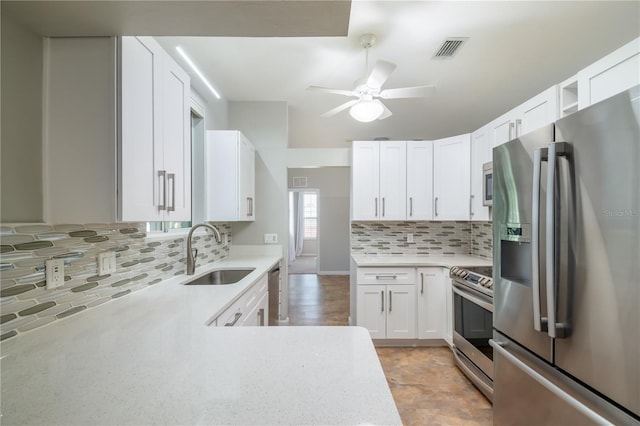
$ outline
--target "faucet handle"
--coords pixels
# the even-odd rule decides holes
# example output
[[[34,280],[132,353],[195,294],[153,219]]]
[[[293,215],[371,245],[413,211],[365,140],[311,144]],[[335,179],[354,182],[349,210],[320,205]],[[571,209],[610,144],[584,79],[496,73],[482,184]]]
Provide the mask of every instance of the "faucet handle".
[[[196,259],[197,261],[198,250],[199,249],[196,248],[192,249],[192,251],[194,260],[194,264]]]

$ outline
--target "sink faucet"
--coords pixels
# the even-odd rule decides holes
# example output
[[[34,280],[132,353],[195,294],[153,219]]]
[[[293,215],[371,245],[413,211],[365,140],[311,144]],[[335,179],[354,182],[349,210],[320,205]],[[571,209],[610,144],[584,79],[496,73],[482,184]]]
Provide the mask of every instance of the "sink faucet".
[[[187,258],[186,275],[192,275],[195,273],[196,263],[195,257],[197,256],[197,248],[195,251],[195,256],[192,247],[192,235],[196,229],[200,227],[204,227],[210,229],[214,233],[217,243],[221,243],[222,241],[221,236],[218,230],[215,226],[206,223],[202,223],[196,225],[192,227],[188,235],[187,240]]]

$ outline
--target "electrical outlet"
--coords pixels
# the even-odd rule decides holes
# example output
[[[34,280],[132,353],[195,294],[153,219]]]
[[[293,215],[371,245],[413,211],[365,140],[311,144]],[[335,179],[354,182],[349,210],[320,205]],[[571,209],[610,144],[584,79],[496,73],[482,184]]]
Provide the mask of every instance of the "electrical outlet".
[[[64,259],[50,259],[45,262],[46,288],[49,289],[54,289],[63,285],[64,285]]]
[[[410,243],[414,243],[414,237],[413,233],[408,233],[407,236],[407,242]]]
[[[116,253],[111,251],[106,252],[98,253],[97,260],[98,269],[97,274],[100,276],[111,274],[116,271]]]
[[[264,243],[267,244],[277,244],[278,242],[278,235],[275,233],[272,233],[268,234],[264,234]]]

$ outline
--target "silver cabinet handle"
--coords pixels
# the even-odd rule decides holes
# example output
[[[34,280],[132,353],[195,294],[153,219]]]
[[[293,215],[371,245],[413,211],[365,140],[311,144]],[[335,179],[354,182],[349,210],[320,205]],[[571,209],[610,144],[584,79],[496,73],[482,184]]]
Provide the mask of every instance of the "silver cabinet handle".
[[[264,326],[264,308],[259,309],[257,316],[258,314],[259,323],[258,321],[259,326]]]
[[[421,291],[420,291],[422,295],[424,292],[424,273],[421,273]]]
[[[384,307],[384,290],[382,290],[381,293],[381,312],[384,312],[385,308]]]
[[[392,290],[389,290],[389,312],[392,312]]]
[[[376,279],[379,280],[387,280],[391,279],[393,280],[397,279],[397,275],[393,275],[389,274],[391,275],[376,275]]]
[[[382,197],[382,217],[386,216],[385,215],[385,197]]]
[[[170,180],[171,182],[171,205],[167,207],[167,211],[175,211],[175,185],[176,187],[175,180],[175,175],[174,173],[171,173],[167,174],[167,185]]]
[[[375,210],[374,217],[378,218],[378,199],[377,196],[374,200],[374,208]]]
[[[542,317],[541,308],[540,285],[540,279],[539,275],[540,271],[540,241],[539,237],[540,229],[540,197],[541,175],[541,163],[547,160],[547,148],[539,148],[534,151],[533,170],[532,205],[533,214],[532,217],[532,236],[531,240],[532,248],[532,282],[534,329],[540,332],[547,332],[547,317]]]
[[[521,136],[522,124],[522,120],[520,119],[516,119],[515,124],[515,136],[517,137]]]
[[[158,204],[158,209],[159,211],[166,210],[166,204],[167,200],[166,199],[167,195],[166,186],[167,182],[166,181],[166,171],[164,170],[159,170],[158,172],[158,176],[159,186],[163,186],[161,190],[159,190],[159,197],[161,194],[162,198],[162,202]]]
[[[474,215],[473,208],[473,203],[474,195],[470,195],[469,204],[469,210],[470,216],[472,216]]]
[[[436,218],[438,215],[438,197],[435,197],[435,202],[434,211]]]
[[[558,156],[567,156],[570,147],[566,142],[551,143],[548,148],[547,191],[546,222],[546,282],[548,325],[547,334],[553,338],[566,338],[570,333],[570,326],[569,322],[558,322],[556,315],[557,305],[556,294],[558,281],[557,278],[556,233],[555,218],[556,210],[556,162]]]
[[[410,209],[409,216],[412,217],[413,215],[413,199],[411,196],[409,199]]]
[[[250,198],[250,216],[253,216],[254,214],[254,202],[253,198]]]
[[[250,197],[248,197],[246,198],[247,202],[247,215],[248,217],[252,216],[252,201]]]
[[[489,343],[498,354],[516,366],[517,368],[537,382],[559,398],[590,419],[594,424],[607,425],[611,424],[610,422],[596,413],[564,391],[559,387],[530,367],[503,347],[507,344],[490,339]]]
[[[225,324],[226,327],[230,326],[234,326],[240,318],[242,315],[242,313],[241,312],[237,312],[236,314],[235,312],[235,316],[233,321]]]
[[[510,140],[514,139],[515,127],[515,126],[514,122],[510,121],[509,124],[509,140]]]

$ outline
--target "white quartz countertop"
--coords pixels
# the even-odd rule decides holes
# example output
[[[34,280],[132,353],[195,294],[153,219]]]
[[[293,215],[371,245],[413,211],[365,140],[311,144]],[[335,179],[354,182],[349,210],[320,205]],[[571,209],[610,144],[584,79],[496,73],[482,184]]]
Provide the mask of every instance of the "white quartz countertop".
[[[230,258],[198,269],[194,277],[220,267],[256,267],[255,271],[237,284],[222,286],[183,286],[183,282],[193,277],[180,276],[4,342],[1,347],[1,424],[93,425],[158,424],[402,424],[367,329],[357,327],[209,327],[204,325],[221,313],[259,278],[279,262],[280,257],[255,255]]]
[[[352,255],[352,259],[358,267],[391,267],[395,266],[404,267],[443,267],[450,268],[454,266],[474,267],[481,266],[492,266],[492,260],[468,255],[451,255],[417,256],[386,256],[364,255]]]

